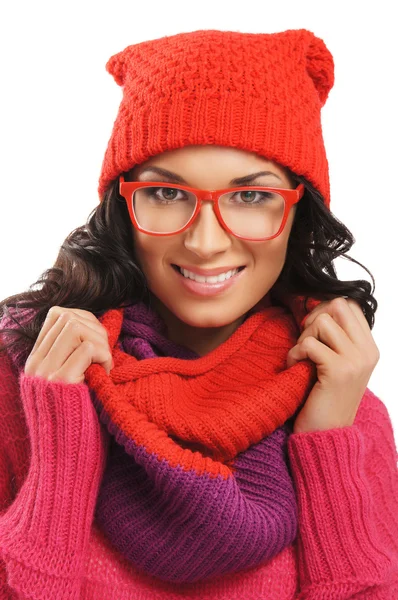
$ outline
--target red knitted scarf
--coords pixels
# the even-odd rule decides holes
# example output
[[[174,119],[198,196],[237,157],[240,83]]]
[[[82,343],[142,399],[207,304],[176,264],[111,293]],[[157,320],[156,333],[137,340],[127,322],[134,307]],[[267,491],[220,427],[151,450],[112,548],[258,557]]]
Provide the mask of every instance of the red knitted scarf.
[[[142,361],[122,351],[117,343],[120,335],[123,319],[123,309],[109,310],[99,319],[107,329],[115,365],[109,377],[101,366],[93,363],[85,373],[88,386],[95,391],[109,420],[128,437],[145,446],[148,452],[158,452],[175,466],[179,461],[200,471],[209,470],[215,474],[225,471],[224,464],[283,425],[296,411],[314,385],[315,367],[311,361],[302,361],[286,369],[286,354],[295,344],[302,330],[304,318],[320,301],[310,298],[305,305],[305,296],[278,295],[284,306],[275,306],[271,304],[249,316],[227,341],[208,354],[195,360],[161,357]],[[183,453],[182,448],[198,449],[201,454]],[[205,456],[210,456],[214,462],[205,461]]]

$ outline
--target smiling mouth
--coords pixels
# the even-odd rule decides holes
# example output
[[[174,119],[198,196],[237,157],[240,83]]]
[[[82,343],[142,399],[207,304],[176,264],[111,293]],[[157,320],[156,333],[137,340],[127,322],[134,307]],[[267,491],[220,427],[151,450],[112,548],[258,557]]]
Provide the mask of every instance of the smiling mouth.
[[[185,273],[182,270],[178,265],[172,264],[171,266],[182,276],[186,279],[190,279],[199,283],[220,283],[229,279],[235,276],[243,270],[246,266],[241,266],[237,268],[218,275],[212,275],[206,276],[197,274],[184,269]]]

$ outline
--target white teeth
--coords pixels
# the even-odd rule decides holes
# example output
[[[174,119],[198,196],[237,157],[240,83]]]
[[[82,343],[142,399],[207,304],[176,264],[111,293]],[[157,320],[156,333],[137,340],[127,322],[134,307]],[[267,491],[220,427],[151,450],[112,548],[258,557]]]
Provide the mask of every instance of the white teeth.
[[[203,283],[215,283],[222,282],[226,280],[235,275],[238,271],[238,269],[231,270],[225,273],[220,274],[216,276],[211,276],[207,277],[200,275],[198,275],[185,269],[180,268],[180,272],[182,273],[184,277],[189,278],[198,282]]]

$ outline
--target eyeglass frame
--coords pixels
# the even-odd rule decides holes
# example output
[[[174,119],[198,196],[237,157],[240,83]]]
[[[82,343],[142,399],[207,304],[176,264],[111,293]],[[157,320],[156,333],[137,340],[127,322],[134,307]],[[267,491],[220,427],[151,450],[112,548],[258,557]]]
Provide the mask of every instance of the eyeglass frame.
[[[294,189],[279,188],[260,186],[242,186],[234,188],[228,188],[216,190],[204,190],[183,185],[166,182],[157,182],[125,181],[123,175],[119,175],[119,194],[125,199],[131,220],[135,228],[140,232],[155,236],[165,236],[178,234],[183,232],[191,226],[200,212],[203,201],[212,201],[214,205],[214,211],[220,224],[224,230],[238,238],[250,241],[265,241],[273,239],[279,236],[282,232],[284,228],[291,209],[303,196],[306,188],[302,182]],[[272,236],[263,238],[250,238],[236,234],[227,226],[222,217],[219,205],[219,199],[221,195],[232,192],[245,191],[266,191],[276,193],[284,197],[285,205],[283,218],[278,232]],[[185,225],[179,230],[172,232],[155,232],[147,230],[141,227],[136,219],[132,204],[133,193],[140,187],[156,187],[174,189],[185,190],[194,194],[197,200],[195,209],[193,215]]]

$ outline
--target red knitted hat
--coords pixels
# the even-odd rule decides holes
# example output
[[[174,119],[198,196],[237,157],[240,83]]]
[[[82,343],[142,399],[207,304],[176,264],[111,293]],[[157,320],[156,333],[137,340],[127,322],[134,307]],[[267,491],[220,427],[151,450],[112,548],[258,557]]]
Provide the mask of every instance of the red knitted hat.
[[[334,83],[334,66],[333,57],[323,41],[308,30],[300,29],[271,34],[212,30],[200,30],[168,36],[131,45],[109,59],[105,67],[123,89],[123,95],[102,165],[98,190],[100,198],[115,178],[156,154],[188,145],[209,144],[231,146],[254,152],[278,163],[307,178],[322,195],[328,208],[330,204],[329,174],[321,127],[321,110]]]

